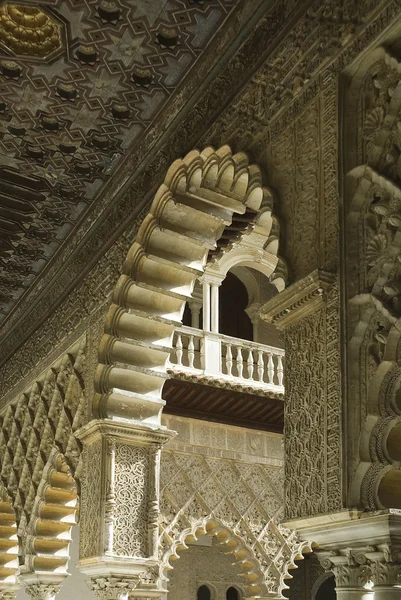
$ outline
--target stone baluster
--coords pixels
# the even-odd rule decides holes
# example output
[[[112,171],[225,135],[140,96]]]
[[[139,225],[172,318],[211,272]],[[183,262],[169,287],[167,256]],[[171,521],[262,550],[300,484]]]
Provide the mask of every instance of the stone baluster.
[[[251,349],[249,349],[247,361],[247,371],[249,380],[253,380],[254,364],[253,354]]]
[[[257,366],[258,380],[259,382],[263,382],[264,378],[264,363],[263,352],[262,350],[258,350],[258,357]]]
[[[226,363],[227,375],[231,376],[232,374],[233,359],[232,356],[232,347],[230,343],[226,343]]]
[[[236,360],[237,372],[238,377],[242,378],[243,376],[243,362],[242,349],[239,345],[237,348]]]
[[[283,357],[280,355],[278,355],[277,358],[277,371],[278,385],[281,386],[283,385],[283,377],[284,373],[283,362]]]
[[[176,346],[176,353],[177,365],[182,366],[183,348],[182,337],[180,333],[177,333]]]
[[[271,385],[272,384],[274,383],[274,365],[273,356],[271,352],[269,352],[268,355],[268,363],[267,367],[268,381]]]
[[[189,367],[192,368],[194,367],[195,349],[194,340],[194,336],[189,334],[188,339],[188,359]]]

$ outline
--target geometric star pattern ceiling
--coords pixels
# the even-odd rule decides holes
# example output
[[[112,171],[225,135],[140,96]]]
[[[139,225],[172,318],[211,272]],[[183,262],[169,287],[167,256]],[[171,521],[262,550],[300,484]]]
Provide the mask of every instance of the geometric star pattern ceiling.
[[[113,2],[101,0],[49,0],[45,2],[0,2],[0,322],[2,322],[79,222],[125,154],[133,150],[183,79],[187,75],[236,4],[236,0],[124,0]]]

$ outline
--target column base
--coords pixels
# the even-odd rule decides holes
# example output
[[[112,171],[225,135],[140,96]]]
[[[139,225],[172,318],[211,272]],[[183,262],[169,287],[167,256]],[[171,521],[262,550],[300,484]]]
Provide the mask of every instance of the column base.
[[[363,590],[352,588],[336,588],[337,600],[377,600],[373,592],[374,591],[367,590]]]

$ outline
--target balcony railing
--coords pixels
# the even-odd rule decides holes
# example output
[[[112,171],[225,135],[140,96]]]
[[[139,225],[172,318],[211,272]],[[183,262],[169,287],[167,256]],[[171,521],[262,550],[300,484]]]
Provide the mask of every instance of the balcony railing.
[[[284,394],[283,378],[284,360],[284,350],[277,348],[228,336],[218,333],[214,333],[190,327],[183,326],[176,329],[173,341],[173,350],[170,357],[169,370],[176,372],[200,377],[204,376],[221,381],[229,382],[235,386],[251,387],[276,394]]]

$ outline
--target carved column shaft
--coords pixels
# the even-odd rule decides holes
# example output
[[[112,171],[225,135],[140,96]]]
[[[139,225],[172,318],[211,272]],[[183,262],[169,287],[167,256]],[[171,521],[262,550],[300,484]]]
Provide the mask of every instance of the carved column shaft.
[[[80,559],[79,568],[92,579],[94,588],[99,598],[111,600],[125,600],[128,588],[133,589],[135,579],[135,586],[140,585],[141,575],[157,564],[157,551],[159,504],[159,465],[160,447],[174,434],[162,427],[158,429],[107,420],[89,422],[78,434],[84,445],[84,475],[82,485],[81,530]]]
[[[292,519],[342,510],[341,413],[339,339],[339,299],[336,278],[333,274],[322,271],[315,271],[308,276],[290,286],[263,306],[260,313],[262,319],[275,325],[284,332],[286,358],[285,379],[284,383],[286,393],[284,430],[286,482],[285,491],[285,514],[288,519]]]

